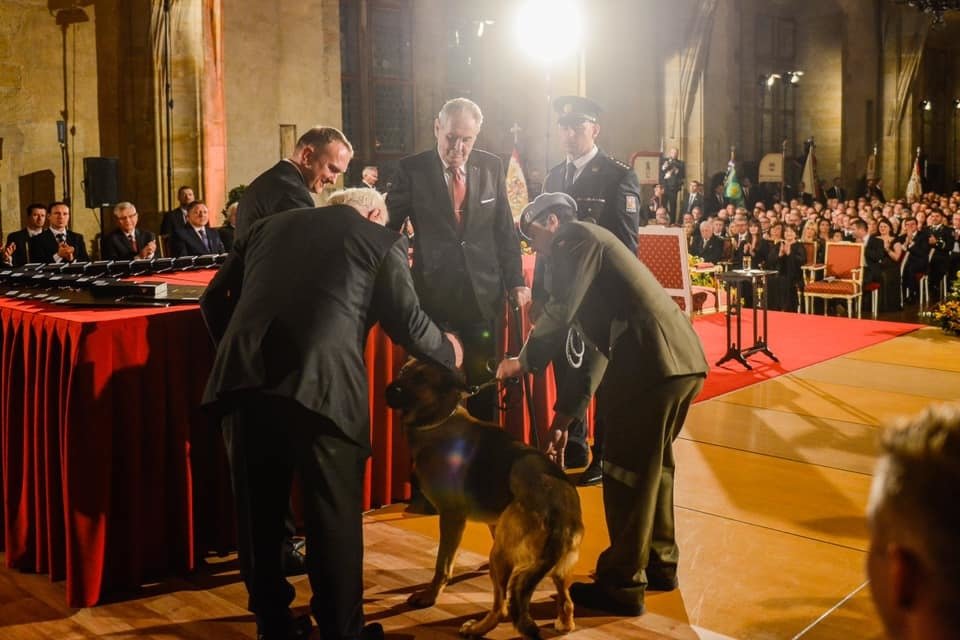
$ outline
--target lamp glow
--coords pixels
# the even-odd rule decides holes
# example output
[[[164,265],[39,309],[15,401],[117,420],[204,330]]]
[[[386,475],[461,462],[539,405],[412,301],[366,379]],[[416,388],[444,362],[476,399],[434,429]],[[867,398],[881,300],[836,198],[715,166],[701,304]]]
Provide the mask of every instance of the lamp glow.
[[[516,19],[516,32],[521,48],[531,57],[548,63],[571,55],[579,49],[581,38],[581,18],[577,3],[572,0],[530,0],[520,7]]]

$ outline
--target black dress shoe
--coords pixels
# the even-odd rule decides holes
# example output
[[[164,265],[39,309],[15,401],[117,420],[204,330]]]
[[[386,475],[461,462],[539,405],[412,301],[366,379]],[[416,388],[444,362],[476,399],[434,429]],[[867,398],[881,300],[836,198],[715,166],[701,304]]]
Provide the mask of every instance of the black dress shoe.
[[[587,466],[588,462],[588,449],[584,444],[576,442],[569,442],[565,448],[564,458],[566,468],[578,468]]]
[[[372,623],[365,626],[362,631],[360,636],[362,640],[383,640],[385,636],[383,626],[379,623]]]
[[[634,617],[643,615],[645,608],[642,602],[638,603],[634,602],[630,603],[617,600],[600,585],[596,583],[578,583],[571,584],[570,594],[575,604],[591,610],[606,612],[619,616]]]
[[[648,566],[645,571],[647,579],[647,590],[658,591],[672,591],[678,588],[679,584],[675,569],[672,570],[652,568]]]
[[[306,640],[311,635],[312,629],[312,623],[309,615],[304,615],[295,618],[291,617],[278,624],[270,625],[258,621],[257,628],[257,640]]]
[[[289,539],[284,549],[282,561],[284,574],[288,576],[302,575],[307,573],[306,558],[303,552],[305,544],[303,540],[297,540]]]
[[[591,486],[599,484],[602,482],[602,461],[596,456],[582,473],[577,484],[580,486]]]

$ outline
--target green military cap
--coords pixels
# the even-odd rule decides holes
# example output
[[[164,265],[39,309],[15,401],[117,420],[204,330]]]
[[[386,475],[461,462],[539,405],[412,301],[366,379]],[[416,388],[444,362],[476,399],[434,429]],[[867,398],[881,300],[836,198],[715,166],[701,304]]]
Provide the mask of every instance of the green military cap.
[[[553,101],[553,107],[559,116],[558,120],[559,124],[571,125],[585,121],[597,124],[601,110],[600,106],[588,98],[577,96],[560,96]]]
[[[544,217],[551,212],[555,212],[559,209],[568,208],[574,212],[577,212],[577,203],[570,195],[560,192],[544,193],[539,195],[523,209],[519,221],[519,229],[523,238],[530,240],[528,232],[530,224]]]

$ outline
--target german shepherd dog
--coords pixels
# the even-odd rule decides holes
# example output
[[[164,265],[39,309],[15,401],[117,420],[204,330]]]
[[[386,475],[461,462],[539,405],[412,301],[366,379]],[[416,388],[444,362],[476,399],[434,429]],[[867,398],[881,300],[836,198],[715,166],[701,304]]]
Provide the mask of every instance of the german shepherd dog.
[[[529,612],[530,599],[537,585],[549,574],[558,592],[558,608],[554,628],[562,634],[574,630],[573,605],[569,592],[570,574],[577,561],[584,529],[578,493],[561,469],[540,452],[517,441],[495,424],[475,420],[460,403],[471,394],[456,374],[431,362],[410,360],[387,389],[387,405],[402,412],[402,423],[409,441],[421,490],[439,512],[440,540],[434,577],[428,586],[412,595],[407,602],[418,608],[432,606],[452,576],[454,560],[467,520],[489,523],[494,539],[489,564],[494,590],[494,604],[483,620],[465,622],[459,631],[464,635],[481,637],[508,616],[524,638],[540,638],[539,629]]]

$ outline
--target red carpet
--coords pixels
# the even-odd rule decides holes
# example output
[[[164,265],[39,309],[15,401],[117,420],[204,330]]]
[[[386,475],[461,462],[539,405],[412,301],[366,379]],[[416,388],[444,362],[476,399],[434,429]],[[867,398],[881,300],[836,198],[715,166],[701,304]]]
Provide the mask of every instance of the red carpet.
[[[918,329],[923,325],[869,320],[855,320],[839,317],[829,317],[770,311],[768,318],[769,336],[767,340],[770,349],[780,362],[774,362],[761,353],[747,359],[754,370],[745,370],[741,364],[731,360],[718,367],[714,364],[726,353],[726,321],[724,313],[695,317],[694,327],[702,342],[711,368],[704,387],[696,401],[701,401],[759,382],[766,380],[879,343]],[[744,345],[752,344],[752,315],[745,311],[742,331]],[[735,338],[735,323],[732,327]]]

